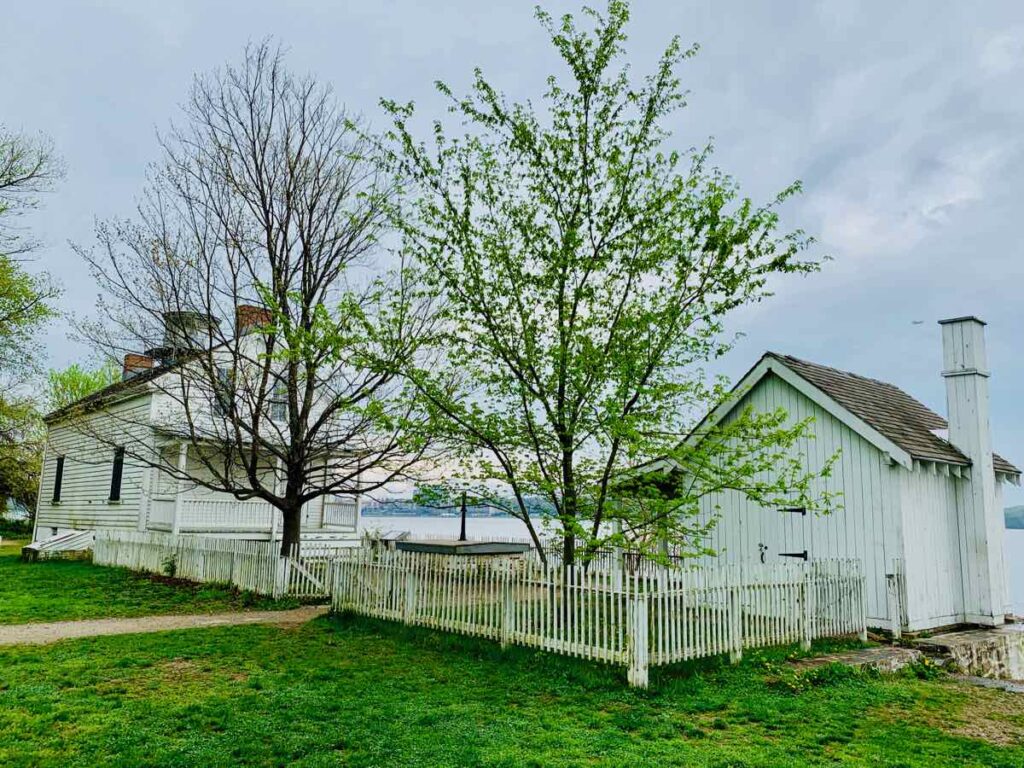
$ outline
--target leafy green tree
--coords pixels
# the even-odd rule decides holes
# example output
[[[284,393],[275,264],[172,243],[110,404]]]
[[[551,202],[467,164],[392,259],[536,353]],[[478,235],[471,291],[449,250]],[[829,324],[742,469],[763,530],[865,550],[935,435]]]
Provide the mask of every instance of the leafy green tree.
[[[75,402],[118,381],[121,376],[121,369],[114,361],[108,361],[97,368],[88,368],[76,363],[61,370],[51,369],[48,375],[47,408],[51,410],[57,410]]]
[[[16,223],[19,214],[36,207],[41,193],[48,191],[64,170],[48,141],[13,133],[0,126],[0,513],[10,498],[34,511],[41,461],[42,425],[37,406],[26,387],[38,372],[42,356],[34,343],[37,333],[57,313],[53,302],[60,293],[46,272],[30,271],[25,264],[28,254],[37,245]]]
[[[57,314],[52,301],[59,293],[46,274],[32,274],[13,258],[0,252],[0,375],[6,388],[11,388],[23,382],[27,376],[37,372],[41,356],[33,345],[35,337],[45,323]]]
[[[384,101],[393,119],[391,158],[413,201],[394,217],[438,315],[432,343],[444,352],[444,364],[413,365],[404,372],[434,409],[434,433],[458,452],[462,482],[472,481],[478,494],[497,487],[517,500],[513,511],[538,539],[526,499],[543,497],[551,510],[548,522],[562,541],[564,563],[575,562],[577,540],[591,549],[622,535],[655,554],[666,541],[696,552],[712,521],[697,516],[702,496],[732,488],[767,506],[784,502],[821,510],[830,503],[789,450],[807,438],[807,423],[790,424],[784,413],[756,414],[749,410],[722,428],[690,434],[695,420],[728,396],[724,380],[708,384],[703,365],[727,352],[731,341],[722,339],[723,323],[734,310],[769,297],[773,278],[814,272],[819,263],[802,255],[810,241],[800,231],[778,234],[778,206],[800,190],[795,182],[762,206],[742,197],[734,180],[710,165],[711,147],[678,152],[668,141],[685,98],[676,69],[697,52],[673,38],[650,76],[636,81],[622,62],[628,3],[612,0],[604,14],[587,9],[582,26],[569,14],[557,20],[538,8],[537,16],[565,65],[566,75],[549,77],[542,111],[531,102],[511,103],[477,69],[470,94],[458,98],[444,82],[436,85],[467,132],[454,139],[438,120],[430,144],[413,138],[413,106]],[[656,472],[629,471],[647,461]]]
[[[28,397],[16,397],[6,394],[0,396],[0,518],[6,509],[8,500],[18,502],[34,513],[36,505],[40,471],[44,430],[40,416],[34,402]]]
[[[22,229],[15,225],[19,215],[37,206],[41,192],[48,191],[64,171],[47,139],[36,139],[11,132],[0,126],[0,372],[4,377],[3,384],[9,388],[22,381],[26,373],[35,372],[39,356],[31,346],[31,340],[44,323],[55,315],[53,301],[60,292],[46,273],[33,273],[26,270],[24,262],[27,254],[36,244]]]

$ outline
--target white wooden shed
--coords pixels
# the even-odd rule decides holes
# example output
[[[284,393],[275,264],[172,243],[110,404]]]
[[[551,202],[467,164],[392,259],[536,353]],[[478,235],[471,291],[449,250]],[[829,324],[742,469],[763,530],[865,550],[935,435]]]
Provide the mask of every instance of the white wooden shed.
[[[826,483],[829,491],[841,492],[840,509],[828,515],[762,508],[732,490],[704,498],[703,515],[720,516],[709,545],[728,562],[756,562],[788,557],[861,559],[867,581],[867,614],[870,625],[890,627],[896,611],[902,628],[913,631],[957,624],[1001,625],[1010,605],[1004,568],[1002,483],[1020,483],[1020,470],[991,450],[988,373],[983,322],[972,316],[941,321],[949,422],[891,384],[780,354],[766,353],[735,387],[735,396],[705,419],[702,428],[728,419],[749,405],[764,412],[783,407],[793,420],[813,417],[814,438],[796,447],[808,469],[817,470],[838,450],[839,459]]]

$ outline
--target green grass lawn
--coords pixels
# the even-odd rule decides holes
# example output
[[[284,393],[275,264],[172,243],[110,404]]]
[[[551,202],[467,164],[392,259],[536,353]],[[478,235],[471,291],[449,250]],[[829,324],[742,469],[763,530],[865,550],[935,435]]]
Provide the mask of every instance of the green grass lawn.
[[[86,561],[52,560],[26,564],[19,560],[20,548],[26,542],[5,540],[0,548],[0,624],[180,613],[207,613],[254,608],[291,607],[294,603],[286,604],[242,594],[220,587],[169,584],[125,569],[98,567]]]
[[[651,692],[628,690],[619,670],[518,649],[502,652],[494,644],[361,619],[323,618],[297,629],[249,626],[91,639],[0,651],[0,765],[217,766],[222,765],[491,766],[780,766],[835,765],[902,766],[1024,766],[1024,698],[941,679],[854,674],[840,667],[798,678],[784,666],[786,650],[749,655],[738,668],[716,662],[655,671]]]

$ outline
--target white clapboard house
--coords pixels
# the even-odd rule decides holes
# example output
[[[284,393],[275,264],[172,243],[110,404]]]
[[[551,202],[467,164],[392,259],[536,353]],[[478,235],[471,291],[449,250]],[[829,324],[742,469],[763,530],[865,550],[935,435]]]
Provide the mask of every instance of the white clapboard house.
[[[808,470],[818,471],[831,456],[840,454],[830,477],[818,481],[840,495],[837,510],[825,516],[797,508],[765,509],[734,490],[710,495],[702,500],[704,518],[719,516],[709,543],[720,561],[757,563],[790,559],[855,558],[861,561],[866,579],[866,612],[870,625],[889,627],[895,618],[903,629],[913,631],[958,624],[1001,625],[1010,607],[1004,563],[1003,483],[1020,484],[1020,470],[991,450],[988,379],[983,322],[971,316],[941,321],[948,418],[941,417],[892,384],[779,354],[766,353],[735,386],[735,396],[706,417],[694,435],[733,417],[747,407],[766,413],[783,407],[793,421],[813,416],[813,437],[795,448]]]
[[[81,542],[80,532],[113,529],[191,534],[249,540],[279,540],[283,531],[280,512],[261,499],[240,499],[173,476],[155,465],[163,464],[186,470],[191,477],[201,477],[204,470],[187,431],[174,377],[181,378],[175,359],[161,359],[159,349],[146,355],[126,354],[122,380],[46,417],[47,434],[34,535],[36,543],[55,537]],[[359,496],[333,495],[314,500],[303,510],[302,541],[320,546],[348,546],[358,544]],[[240,338],[266,317],[261,307],[238,306],[235,327],[236,338]],[[189,406],[193,415],[211,410],[213,399],[194,387],[188,396],[201,400]],[[186,313],[168,313],[165,343],[177,336]],[[270,400],[267,418],[285,421],[284,401]],[[269,460],[265,471],[271,484],[276,469]],[[160,461],[142,461],[139,457],[161,453]],[[218,451],[215,440],[201,450]]]

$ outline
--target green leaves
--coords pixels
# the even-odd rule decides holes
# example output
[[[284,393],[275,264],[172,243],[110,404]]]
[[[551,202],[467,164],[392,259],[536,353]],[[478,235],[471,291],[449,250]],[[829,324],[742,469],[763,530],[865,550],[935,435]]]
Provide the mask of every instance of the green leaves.
[[[393,118],[389,159],[415,195],[395,222],[423,283],[439,308],[435,341],[443,347],[443,365],[409,366],[404,374],[431,403],[437,430],[458,453],[467,479],[510,486],[516,498],[545,497],[561,533],[596,542],[608,532],[600,524],[615,515],[641,539],[651,532],[694,547],[702,532],[681,522],[694,511],[693,497],[684,494],[654,510],[652,498],[633,505],[617,498],[615,478],[633,464],[659,458],[708,467],[699,486],[709,489],[754,477],[772,461],[780,461],[807,426],[744,418],[740,450],[724,435],[705,448],[690,446],[677,457],[692,422],[726,396],[723,385],[705,386],[702,365],[729,349],[721,334],[724,318],[735,308],[765,298],[776,275],[813,272],[818,263],[799,258],[809,241],[799,232],[778,235],[777,205],[800,189],[795,183],[763,206],[741,197],[735,181],[709,165],[711,149],[681,151],[670,145],[669,122],[686,101],[676,69],[697,50],[672,39],[649,76],[637,81],[622,62],[629,4],[613,0],[603,13],[585,9],[582,21],[567,15],[557,21],[540,8],[535,14],[570,73],[567,78],[549,77],[542,109],[528,103],[512,103],[477,70],[470,93],[460,98],[442,82],[437,87],[467,131],[455,138],[436,122],[432,148],[415,140],[408,126],[413,107],[383,102]],[[801,495],[798,473],[786,470],[774,482],[745,483],[751,496],[768,502],[784,490]]]
[[[92,369],[76,363],[61,370],[51,369],[48,375],[47,407],[51,410],[58,410],[110,385],[119,380],[121,376],[121,369],[114,361],[108,361],[98,368]]]

